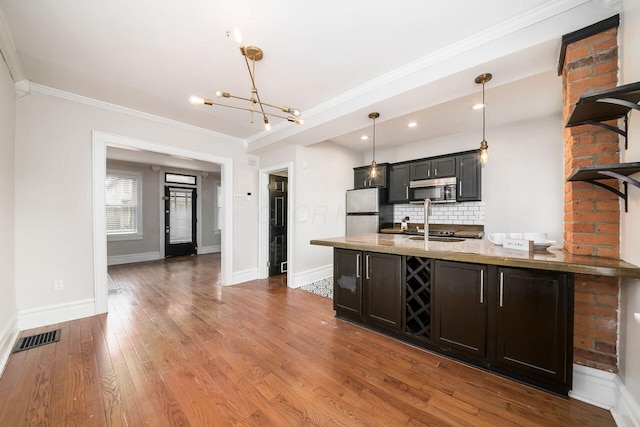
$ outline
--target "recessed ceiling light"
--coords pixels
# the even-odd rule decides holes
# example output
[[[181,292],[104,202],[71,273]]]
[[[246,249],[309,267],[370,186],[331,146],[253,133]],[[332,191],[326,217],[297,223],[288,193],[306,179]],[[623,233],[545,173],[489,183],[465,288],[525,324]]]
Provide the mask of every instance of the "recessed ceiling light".
[[[481,103],[477,104],[476,104],[471,107],[471,108],[475,110],[479,110],[483,109],[486,105]]]
[[[362,137],[361,135],[361,140],[362,140],[364,141],[369,139],[368,135],[363,135]]]
[[[410,122],[408,125],[409,128],[413,128],[417,126],[417,123],[415,122]]]

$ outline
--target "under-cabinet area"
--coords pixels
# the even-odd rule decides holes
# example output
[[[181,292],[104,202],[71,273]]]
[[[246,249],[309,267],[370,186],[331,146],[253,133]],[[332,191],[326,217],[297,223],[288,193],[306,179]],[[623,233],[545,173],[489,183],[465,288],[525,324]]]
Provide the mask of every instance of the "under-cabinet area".
[[[390,336],[556,393],[567,395],[572,383],[573,274],[569,273],[481,264],[335,248],[334,253],[334,307],[337,316],[377,330]]]

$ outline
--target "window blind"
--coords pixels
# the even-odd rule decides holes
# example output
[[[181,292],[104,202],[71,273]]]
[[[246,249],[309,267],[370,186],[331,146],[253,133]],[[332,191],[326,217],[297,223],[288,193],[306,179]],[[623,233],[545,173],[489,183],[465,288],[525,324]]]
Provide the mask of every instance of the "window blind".
[[[138,178],[131,176],[108,175],[106,179],[106,218],[107,234],[120,234],[137,233],[138,221]]]

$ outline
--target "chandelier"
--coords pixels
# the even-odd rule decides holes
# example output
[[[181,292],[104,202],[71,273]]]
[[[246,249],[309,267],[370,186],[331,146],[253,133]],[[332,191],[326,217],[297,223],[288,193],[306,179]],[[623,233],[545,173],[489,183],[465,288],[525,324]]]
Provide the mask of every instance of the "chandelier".
[[[241,33],[235,29],[234,35],[239,47],[241,53],[244,58],[251,81],[251,94],[249,98],[233,95],[228,92],[220,91],[216,91],[215,95],[219,98],[231,98],[249,102],[249,107],[243,107],[213,102],[211,99],[203,98],[193,95],[189,96],[189,102],[196,105],[214,105],[241,110],[248,111],[251,113],[251,123],[253,123],[254,113],[261,115],[265,126],[265,130],[270,131],[271,127],[268,117],[277,117],[300,125],[304,125],[304,120],[300,118],[301,112],[299,109],[282,106],[278,106],[262,101],[256,86],[256,82],[255,63],[263,59],[264,55],[262,49],[256,46],[244,46]],[[286,116],[266,111],[265,107],[281,111],[287,114]],[[227,37],[230,37],[231,32],[227,30]]]

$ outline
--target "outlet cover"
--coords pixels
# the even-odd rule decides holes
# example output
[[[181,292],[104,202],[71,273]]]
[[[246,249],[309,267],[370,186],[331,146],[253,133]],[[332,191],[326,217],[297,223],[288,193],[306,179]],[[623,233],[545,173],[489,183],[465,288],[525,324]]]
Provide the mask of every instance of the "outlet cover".
[[[62,279],[57,279],[53,281],[53,290],[56,291],[60,291],[64,290],[64,283]]]

